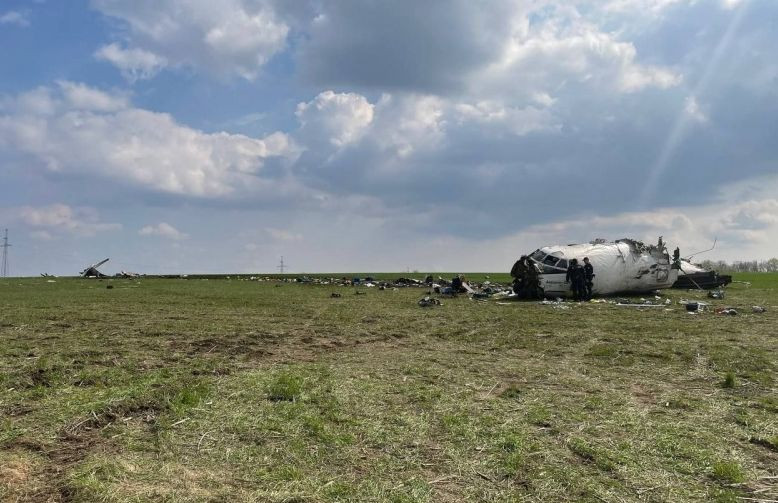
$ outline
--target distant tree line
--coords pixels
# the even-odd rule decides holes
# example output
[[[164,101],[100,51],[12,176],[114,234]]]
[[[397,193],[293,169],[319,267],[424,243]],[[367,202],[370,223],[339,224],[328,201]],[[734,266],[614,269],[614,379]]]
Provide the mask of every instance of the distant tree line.
[[[700,266],[709,270],[714,270],[718,272],[778,272],[778,258],[771,258],[771,259],[760,261],[756,260],[750,261],[735,261],[731,263],[721,260],[717,261],[705,260],[699,263]]]

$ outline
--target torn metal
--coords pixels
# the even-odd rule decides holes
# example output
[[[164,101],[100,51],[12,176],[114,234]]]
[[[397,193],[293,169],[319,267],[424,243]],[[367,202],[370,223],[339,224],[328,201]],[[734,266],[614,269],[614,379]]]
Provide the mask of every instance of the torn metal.
[[[732,275],[721,275],[714,271],[710,271],[690,262],[688,259],[681,259],[677,282],[672,285],[672,288],[683,289],[717,289],[732,283]]]

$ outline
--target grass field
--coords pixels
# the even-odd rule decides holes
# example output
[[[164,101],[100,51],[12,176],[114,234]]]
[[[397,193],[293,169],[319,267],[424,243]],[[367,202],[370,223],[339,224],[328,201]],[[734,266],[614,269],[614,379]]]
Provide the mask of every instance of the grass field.
[[[0,501],[397,501],[778,501],[778,275],[740,275],[727,291],[727,299],[709,301],[716,306],[735,306],[740,315],[687,314],[677,300],[706,298],[702,293],[669,290],[670,308],[626,308],[608,304],[572,304],[568,310],[531,302],[472,301],[467,298],[444,299],[441,307],[422,309],[415,303],[427,290],[412,288],[353,294],[354,288],[230,280],[142,279],[138,280],[8,279],[0,283]],[[752,314],[751,305],[765,305],[767,313]]]

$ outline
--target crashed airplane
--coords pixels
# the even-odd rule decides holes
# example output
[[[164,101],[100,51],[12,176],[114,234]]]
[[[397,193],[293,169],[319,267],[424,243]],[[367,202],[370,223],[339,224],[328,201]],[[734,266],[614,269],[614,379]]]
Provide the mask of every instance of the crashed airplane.
[[[512,270],[514,293],[523,298],[566,297],[572,295],[571,286],[565,279],[570,260],[575,258],[581,264],[584,257],[588,257],[594,269],[592,293],[596,295],[610,295],[620,293],[642,293],[671,287],[677,281],[680,265],[679,251],[676,249],[671,259],[661,237],[656,245],[648,245],[634,239],[621,239],[611,242],[600,239],[584,244],[556,245],[542,247],[517,261]]]
[[[97,269],[99,267],[110,260],[107,258],[86,268],[80,273],[81,277],[88,278],[104,278],[108,276],[104,274]]]

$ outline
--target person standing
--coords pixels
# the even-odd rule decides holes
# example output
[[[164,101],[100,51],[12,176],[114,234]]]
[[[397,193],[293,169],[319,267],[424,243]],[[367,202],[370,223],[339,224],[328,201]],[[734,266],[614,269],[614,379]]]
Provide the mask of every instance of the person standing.
[[[585,281],[584,270],[578,263],[577,259],[574,258],[570,260],[566,275],[566,283],[571,283],[571,288],[574,300],[577,301],[583,300],[585,293]]]
[[[583,268],[585,281],[585,300],[591,300],[592,296],[593,283],[593,279],[595,275],[593,271],[593,267],[590,262],[588,257],[583,257],[584,264]]]

